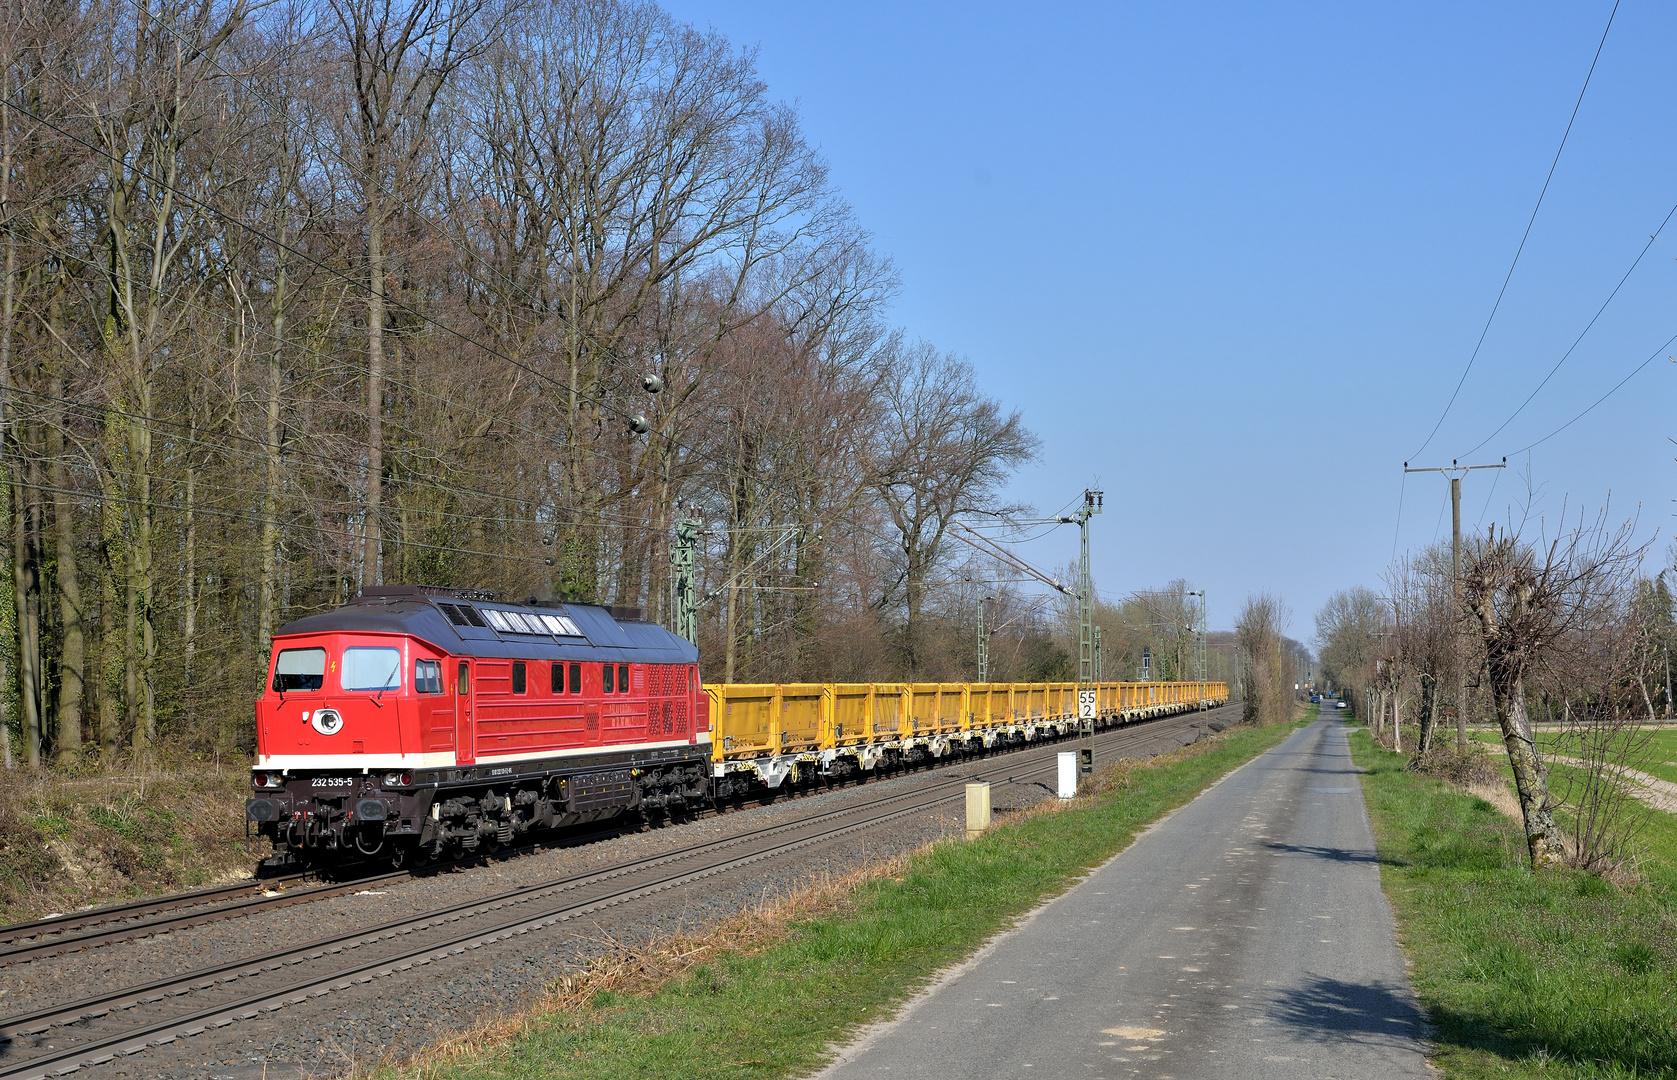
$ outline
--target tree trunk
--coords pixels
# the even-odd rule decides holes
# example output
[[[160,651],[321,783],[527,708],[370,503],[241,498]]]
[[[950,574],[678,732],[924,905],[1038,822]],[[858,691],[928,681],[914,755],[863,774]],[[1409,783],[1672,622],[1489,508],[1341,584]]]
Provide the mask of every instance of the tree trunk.
[[[28,468],[21,453],[14,468],[13,499],[13,582],[17,619],[18,677],[24,757],[31,768],[38,768],[42,762],[42,733],[40,687],[39,620],[39,571],[35,514],[38,509],[24,482],[24,470]]]
[[[142,369],[137,418],[128,421],[129,489],[132,500],[132,538],[128,550],[125,638],[125,709],[134,722],[132,744],[136,751],[144,752],[152,746],[156,732],[154,672],[156,641],[153,613],[155,598],[155,579],[153,564],[151,484],[152,438],[148,419],[152,408],[150,379]]]
[[[382,496],[383,451],[382,432],[384,356],[383,333],[386,316],[385,273],[382,237],[383,202],[375,195],[369,202],[368,263],[369,267],[367,404],[368,458],[365,499],[366,507],[362,576],[362,586],[382,584],[380,559],[381,545],[380,517]],[[371,172],[373,185],[379,183],[376,166]]]
[[[70,482],[64,460],[63,411],[60,405],[47,433],[48,454],[56,537],[57,587],[61,620],[60,673],[56,732],[57,754],[63,756],[79,753],[82,743],[82,709],[85,687],[85,635],[83,625],[84,612],[80,590],[73,502],[68,493]],[[55,370],[51,383],[51,393],[56,403],[64,399],[63,375]]]
[[[12,749],[10,727],[10,718],[8,714],[8,696],[0,691],[0,757],[3,761],[4,768],[9,771],[15,768]],[[0,688],[5,687],[8,681],[7,658],[0,653]]]
[[[1565,857],[1561,833],[1555,822],[1547,788],[1547,774],[1536,749],[1523,695],[1523,679],[1517,679],[1510,690],[1495,688],[1497,716],[1514,776],[1526,832],[1531,864],[1534,870],[1559,865]]]
[[[184,590],[182,675],[188,703],[192,700],[199,596],[196,563],[197,554],[196,501],[196,469],[189,454],[187,468],[184,519],[185,528],[183,557],[184,565]],[[192,433],[196,442],[195,424]]]
[[[725,640],[725,652],[724,683],[734,682],[737,652],[738,627],[737,618],[737,584],[734,580],[740,571],[740,534],[736,531],[730,542],[730,547],[726,588],[724,624]]]
[[[1419,715],[1420,726],[1416,749],[1416,756],[1424,757],[1430,752],[1436,726],[1437,694],[1436,680],[1432,675],[1423,673],[1420,677],[1421,691],[1421,703]]]
[[[101,543],[98,566],[99,608],[98,669],[90,688],[97,701],[97,735],[103,756],[108,761],[115,755],[120,739],[120,701],[115,691],[118,685],[116,665],[117,658],[113,653],[117,640],[118,583],[112,556],[114,526],[117,510],[106,502],[100,510]]]
[[[0,284],[0,483],[10,488],[11,473],[6,461],[11,420],[8,412],[11,381],[11,363],[16,295],[16,230],[9,227],[5,231],[4,279]],[[13,171],[12,109],[0,109],[0,220],[9,226],[12,218],[10,185]],[[14,767],[8,708],[6,658],[0,653],[0,748],[7,771]],[[0,81],[0,94],[9,101],[12,90],[10,63],[4,65],[4,79]],[[11,499],[13,530],[17,532],[16,501]],[[14,552],[14,588],[16,581],[16,565]]]
[[[260,576],[258,610],[259,659],[265,661],[270,650],[276,618],[276,595],[278,568],[278,516],[281,475],[281,397],[283,374],[281,350],[284,342],[287,280],[286,265],[282,254],[276,277],[273,323],[273,347],[269,354],[265,441],[265,465],[260,542]],[[282,215],[280,226],[283,235],[284,223]]]

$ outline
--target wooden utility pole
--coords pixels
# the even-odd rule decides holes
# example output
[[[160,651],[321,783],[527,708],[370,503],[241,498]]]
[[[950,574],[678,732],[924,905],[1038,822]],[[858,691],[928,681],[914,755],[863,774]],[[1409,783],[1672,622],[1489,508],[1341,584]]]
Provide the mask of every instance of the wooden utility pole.
[[[1451,589],[1454,609],[1457,616],[1457,631],[1454,636],[1457,682],[1456,724],[1459,750],[1465,750],[1467,742],[1465,724],[1467,693],[1465,663],[1466,652],[1460,627],[1461,535],[1461,482],[1467,473],[1476,469],[1499,469],[1507,467],[1505,456],[1499,464],[1461,466],[1454,460],[1449,468],[1437,467],[1411,468],[1404,462],[1404,473],[1437,471],[1449,479],[1452,507]]]

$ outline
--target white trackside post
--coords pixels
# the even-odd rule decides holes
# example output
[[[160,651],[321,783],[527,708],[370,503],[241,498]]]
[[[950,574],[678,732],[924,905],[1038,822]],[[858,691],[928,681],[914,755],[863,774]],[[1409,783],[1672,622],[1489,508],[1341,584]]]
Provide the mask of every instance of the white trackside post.
[[[1058,795],[1063,801],[1076,797],[1078,775],[1077,754],[1073,751],[1064,751],[1057,754],[1058,770]]]
[[[978,838],[989,827],[991,819],[991,791],[989,782],[969,783],[965,786],[966,800],[966,833],[969,840]]]

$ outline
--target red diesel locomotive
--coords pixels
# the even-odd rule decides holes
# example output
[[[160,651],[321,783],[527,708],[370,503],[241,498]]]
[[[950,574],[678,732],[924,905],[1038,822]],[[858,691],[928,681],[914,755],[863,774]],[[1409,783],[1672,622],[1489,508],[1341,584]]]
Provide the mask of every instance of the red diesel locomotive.
[[[679,815],[708,798],[711,746],[706,699],[699,685],[697,647],[631,612],[578,603],[498,603],[491,594],[417,586],[372,587],[345,607],[289,623],[275,637],[267,686],[256,706],[258,750],[247,817],[281,854],[312,864],[375,856],[403,863],[503,846],[530,829],[558,827],[637,810],[650,816]]]

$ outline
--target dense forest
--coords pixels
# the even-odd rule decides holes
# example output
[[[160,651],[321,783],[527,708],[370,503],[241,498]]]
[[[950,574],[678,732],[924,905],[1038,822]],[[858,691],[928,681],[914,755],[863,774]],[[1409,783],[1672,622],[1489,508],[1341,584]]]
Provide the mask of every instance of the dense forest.
[[[8,565],[0,608],[6,762],[97,761],[173,743],[191,750],[241,751],[272,634],[285,623],[385,582],[429,583],[628,606],[670,620],[670,545],[678,526],[694,531],[706,677],[724,681],[973,677],[977,605],[990,606],[991,678],[1056,677],[1070,671],[1064,612],[1028,599],[948,530],[959,514],[1018,515],[1001,492],[1038,444],[1019,416],[984,394],[969,364],[887,322],[897,277],[832,184],[791,108],[771,98],[749,52],[634,0],[3,0],[0,16],[0,422]],[[1113,667],[1131,671],[1143,647],[1159,649],[1168,678],[1191,674],[1181,641],[1194,612],[1118,601],[1104,608]],[[1210,675],[1231,674],[1224,646]]]

